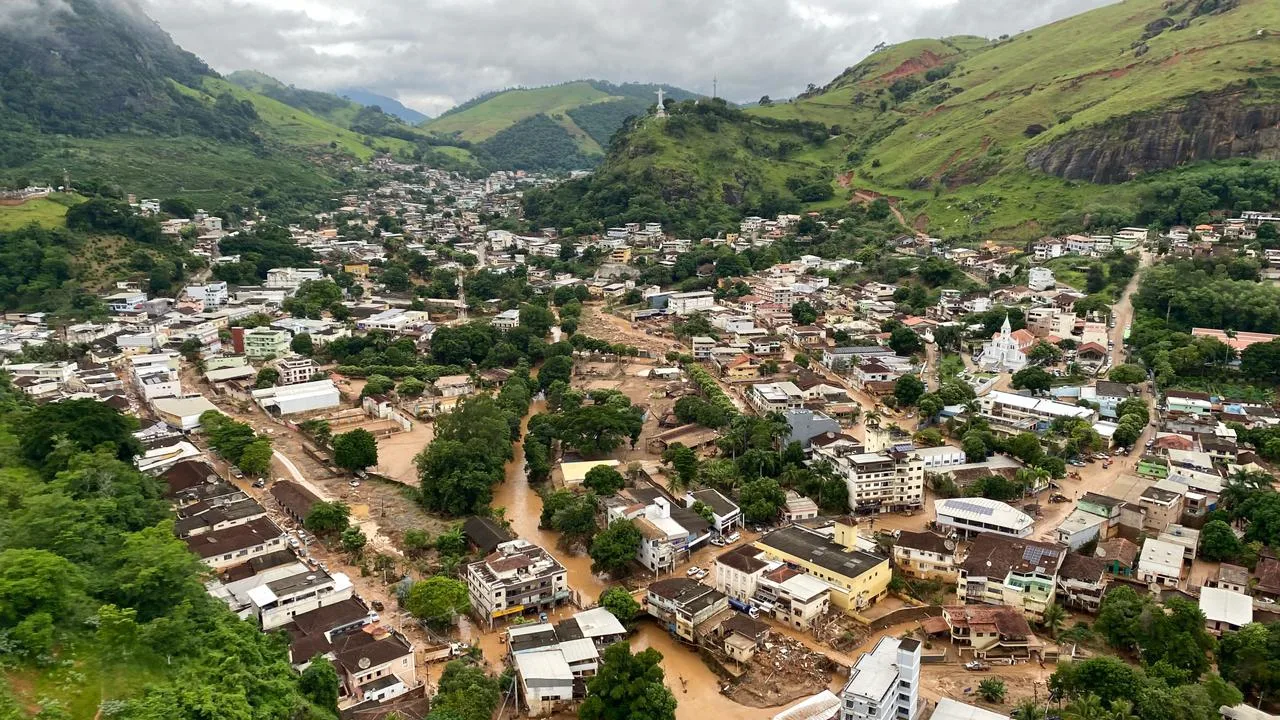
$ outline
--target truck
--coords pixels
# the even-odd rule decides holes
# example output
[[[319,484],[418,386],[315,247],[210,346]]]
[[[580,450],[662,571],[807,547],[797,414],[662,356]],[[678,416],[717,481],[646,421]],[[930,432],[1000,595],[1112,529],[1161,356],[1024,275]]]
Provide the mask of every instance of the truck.
[[[759,612],[757,608],[744,601],[740,600],[736,598],[730,597],[727,602],[731,608],[749,615],[753,619],[758,618]]]

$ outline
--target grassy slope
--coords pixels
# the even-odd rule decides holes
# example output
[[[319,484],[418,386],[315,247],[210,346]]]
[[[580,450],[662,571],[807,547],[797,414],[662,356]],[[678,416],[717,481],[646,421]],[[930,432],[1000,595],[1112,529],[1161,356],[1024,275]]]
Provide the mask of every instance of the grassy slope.
[[[84,200],[79,195],[55,194],[51,197],[32,200],[17,206],[0,205],[0,231],[14,230],[34,223],[46,228],[56,228],[65,226],[65,217],[69,207]]]
[[[442,135],[454,135],[472,142],[481,142],[524,119],[539,114],[545,114],[563,128],[573,138],[584,153],[599,156],[603,151],[598,143],[574,123],[566,111],[589,104],[621,99],[600,91],[585,80],[548,87],[505,91],[470,108],[429,121],[422,126],[430,132]]]
[[[269,96],[265,91],[272,89],[287,89],[288,87],[275,78],[260,72],[252,70],[235,71],[227,80],[262,95]],[[359,104],[349,101],[334,95],[335,105],[342,103],[339,107],[324,113],[312,113],[340,127],[349,128],[361,108]]]
[[[1217,90],[1267,73],[1267,63],[1280,63],[1278,39],[1257,37],[1258,28],[1280,28],[1280,5],[1270,0],[1240,0],[1240,6],[1222,15],[1196,17],[1184,31],[1167,30],[1147,42],[1149,51],[1137,57],[1133,49],[1148,23],[1166,15],[1162,0],[1128,0],[996,42],[970,37],[910,41],[881,50],[843,73],[816,94],[790,102],[751,108],[751,113],[782,119],[808,120],[839,127],[841,136],[792,159],[830,168],[837,173],[837,198],[848,199],[854,187],[898,197],[904,214],[936,234],[955,235],[981,231],[997,238],[1025,239],[1042,233],[1037,222],[1094,205],[1126,205],[1138,191],[1137,185],[1103,186],[1063,181],[1025,168],[1026,151],[1073,131],[1133,113],[1174,106],[1188,94]],[[886,91],[894,80],[954,63],[953,73],[896,103]],[[1049,129],[1038,137],[1028,139],[1023,132],[1034,123]],[[889,100],[888,109],[880,111],[880,99]],[[1186,9],[1174,19],[1189,17]]]

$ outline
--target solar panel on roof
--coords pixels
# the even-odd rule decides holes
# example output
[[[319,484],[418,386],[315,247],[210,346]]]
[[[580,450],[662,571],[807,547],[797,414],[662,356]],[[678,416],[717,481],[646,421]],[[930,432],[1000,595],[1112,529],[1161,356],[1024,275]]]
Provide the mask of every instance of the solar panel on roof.
[[[950,501],[948,507],[958,510],[974,513],[980,515],[993,515],[993,510],[989,507],[964,501]]]
[[[1058,553],[1054,549],[1035,546],[1029,546],[1024,548],[1023,559],[1028,562],[1034,565],[1039,565],[1044,557],[1047,555],[1052,557],[1056,557]]]

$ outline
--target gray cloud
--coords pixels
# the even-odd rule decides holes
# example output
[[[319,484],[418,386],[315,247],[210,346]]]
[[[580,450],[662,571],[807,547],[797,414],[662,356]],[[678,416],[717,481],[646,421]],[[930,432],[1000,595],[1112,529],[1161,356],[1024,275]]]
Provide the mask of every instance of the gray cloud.
[[[26,33],[43,33],[49,29],[56,15],[71,12],[70,6],[63,0],[6,0],[0,4],[0,28],[8,30],[16,29]]]
[[[144,8],[180,43],[220,71],[254,68],[301,87],[324,89],[361,85],[433,114],[485,91],[520,85],[534,86],[590,77],[612,81],[665,82],[708,94],[718,76],[720,96],[739,101],[794,95],[810,83],[821,85],[865,56],[877,43],[958,34],[995,35],[1018,32],[1116,0],[681,0],[523,0],[514,3],[489,0],[140,0]],[[15,0],[19,5],[57,0]]]

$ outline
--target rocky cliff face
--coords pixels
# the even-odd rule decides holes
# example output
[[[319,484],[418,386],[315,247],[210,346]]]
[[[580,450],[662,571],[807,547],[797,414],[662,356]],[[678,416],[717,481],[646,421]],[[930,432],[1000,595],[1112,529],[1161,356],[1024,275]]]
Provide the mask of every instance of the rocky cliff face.
[[[1269,160],[1280,160],[1280,103],[1241,105],[1243,97],[1235,93],[1194,98],[1182,108],[1160,113],[1145,113],[1126,117],[1100,127],[1082,129],[1029,151],[1025,159],[1029,167],[1067,180],[1082,180],[1098,183],[1117,183],[1129,180],[1142,173],[1167,169],[1189,162],[1247,157]]]

